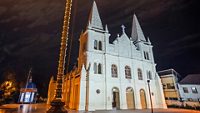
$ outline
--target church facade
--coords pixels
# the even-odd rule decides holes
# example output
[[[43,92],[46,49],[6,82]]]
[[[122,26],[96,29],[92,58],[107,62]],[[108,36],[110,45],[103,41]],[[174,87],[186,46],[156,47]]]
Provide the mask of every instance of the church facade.
[[[146,39],[141,28],[136,15],[133,16],[132,29],[131,37],[129,38],[125,30],[125,26],[122,25],[121,35],[116,36],[116,39],[111,43],[109,43],[110,34],[107,25],[104,28],[100,18],[98,10],[95,1],[90,14],[88,25],[86,29],[80,36],[79,42],[80,41],[78,62],[78,66],[69,73],[66,76],[63,83],[63,100],[70,109],[83,110],[93,111],[96,110],[128,109],[146,109],[151,108],[150,97],[151,93],[153,108],[166,108],[165,100],[164,98],[163,91],[160,79],[156,71],[156,65],[154,59],[152,48],[153,47],[149,39],[150,38]],[[52,78],[49,84],[48,100],[48,104],[52,99],[55,88],[55,83]],[[147,80],[150,80],[150,93],[149,90]]]

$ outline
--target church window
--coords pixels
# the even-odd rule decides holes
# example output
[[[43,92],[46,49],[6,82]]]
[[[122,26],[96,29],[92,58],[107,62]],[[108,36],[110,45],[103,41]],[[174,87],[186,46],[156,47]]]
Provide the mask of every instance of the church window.
[[[99,50],[102,50],[102,43],[103,42],[99,41]]]
[[[138,78],[139,80],[143,80],[142,70],[139,68],[138,69]]]
[[[146,54],[147,60],[149,60],[149,53],[147,51]]]
[[[129,66],[125,66],[125,76],[127,79],[131,79],[131,68]]]
[[[99,63],[98,66],[98,74],[102,74],[102,64]]]
[[[97,63],[94,63],[94,74],[97,74]]]
[[[112,77],[118,77],[117,70],[117,66],[114,64],[112,64],[111,69]]]
[[[146,52],[144,50],[144,57],[146,60]]]
[[[94,40],[94,49],[98,50],[97,49],[97,40]]]
[[[144,52],[144,58],[147,60],[149,60],[149,53],[145,51]]]
[[[147,71],[147,79],[152,80],[152,76],[151,71]]]

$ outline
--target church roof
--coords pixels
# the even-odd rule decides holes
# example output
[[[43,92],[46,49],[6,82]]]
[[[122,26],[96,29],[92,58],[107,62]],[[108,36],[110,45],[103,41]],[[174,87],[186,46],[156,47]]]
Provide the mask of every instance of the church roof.
[[[129,45],[131,40],[130,40],[125,31],[125,27],[126,28],[123,24],[121,27],[122,28],[122,32],[121,37],[118,33],[117,38],[112,42],[115,43],[119,41],[119,44],[120,42],[125,43]]]
[[[132,27],[132,34],[131,35],[133,42],[145,41],[146,43],[146,40],[144,36],[144,34],[138,20],[135,14],[134,14],[133,18]]]
[[[102,22],[100,18],[97,6],[95,0],[93,3],[93,6],[91,10],[89,18],[88,27],[95,28],[103,30],[103,27]]]
[[[190,74],[188,75],[178,83],[182,84],[196,84],[200,85],[200,74]]]

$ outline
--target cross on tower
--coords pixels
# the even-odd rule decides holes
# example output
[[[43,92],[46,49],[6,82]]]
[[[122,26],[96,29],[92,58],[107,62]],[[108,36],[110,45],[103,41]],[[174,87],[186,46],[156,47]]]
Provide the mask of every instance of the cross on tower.
[[[125,28],[127,28],[123,25],[120,27],[122,28],[122,32],[125,33]]]

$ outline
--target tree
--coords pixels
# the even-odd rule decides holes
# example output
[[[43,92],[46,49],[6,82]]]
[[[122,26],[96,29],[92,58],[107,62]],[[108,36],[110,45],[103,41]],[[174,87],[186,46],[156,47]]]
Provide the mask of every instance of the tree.
[[[18,98],[19,90],[15,77],[15,73],[12,71],[7,71],[6,73],[5,71],[4,78],[5,76],[5,81],[1,84],[0,88],[1,92],[0,90],[1,94],[0,95],[1,99],[2,101],[3,99],[4,103],[11,103],[16,102],[17,98]]]

